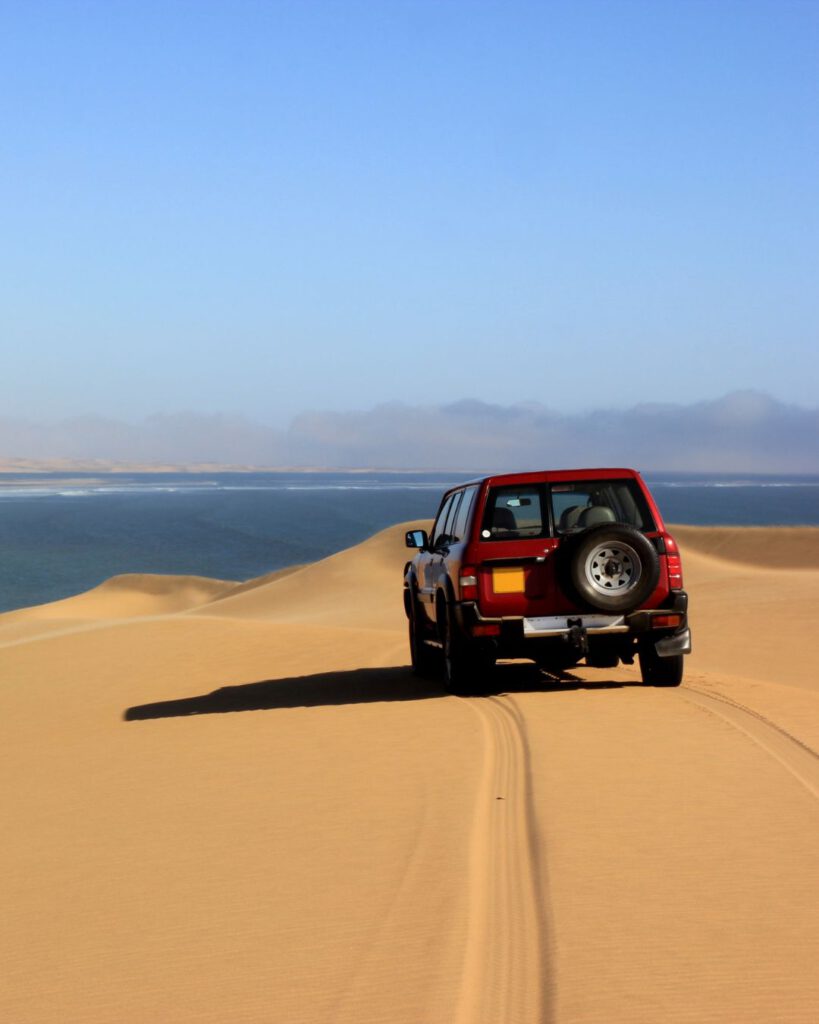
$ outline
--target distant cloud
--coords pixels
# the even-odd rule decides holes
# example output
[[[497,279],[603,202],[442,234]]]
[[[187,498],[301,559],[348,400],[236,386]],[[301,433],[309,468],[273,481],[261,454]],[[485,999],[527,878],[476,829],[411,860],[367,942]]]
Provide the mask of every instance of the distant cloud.
[[[49,424],[0,417],[0,458],[99,460],[146,463],[210,463],[269,465],[276,464],[284,458],[281,436],[271,429],[241,417],[217,414],[179,413],[153,415],[136,424],[93,416],[80,417]]]
[[[717,400],[690,405],[654,404],[620,410],[606,409],[583,415],[561,415],[535,404],[500,406],[469,400],[437,408],[391,404],[356,413],[315,413],[294,419],[287,444],[294,462],[475,470],[582,465],[632,465],[651,470],[767,472],[819,472],[819,409],[804,409],[786,405],[760,392],[735,392]]]
[[[284,465],[485,470],[582,465],[632,465],[647,470],[766,472],[819,472],[819,410],[786,405],[763,393],[743,391],[694,405],[646,404],[627,409],[604,409],[583,415],[562,415],[538,404],[502,406],[469,399],[442,406],[413,406],[400,403],[383,404],[361,412],[310,412],[296,417],[284,433],[240,417],[186,413],[154,416],[135,424],[87,416],[48,425],[0,418],[0,458],[103,460],[149,463],[217,463],[264,466]]]

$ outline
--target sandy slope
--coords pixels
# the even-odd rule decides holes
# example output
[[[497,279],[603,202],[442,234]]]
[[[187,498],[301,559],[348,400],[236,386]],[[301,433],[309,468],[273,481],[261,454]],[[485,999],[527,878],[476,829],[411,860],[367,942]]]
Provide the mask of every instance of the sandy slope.
[[[457,1022],[813,1022],[819,1018],[817,881],[819,846],[819,665],[809,620],[819,598],[816,531],[727,531],[681,528],[696,644],[685,687],[668,693],[641,687],[633,670],[583,670],[550,682],[523,664],[501,667],[496,698],[459,700],[409,676],[399,587],[403,528],[396,528],[323,562],[247,584],[162,577],[122,577],[76,599],[0,616],[0,784],[4,822],[0,879],[0,1020],[19,1022]]]

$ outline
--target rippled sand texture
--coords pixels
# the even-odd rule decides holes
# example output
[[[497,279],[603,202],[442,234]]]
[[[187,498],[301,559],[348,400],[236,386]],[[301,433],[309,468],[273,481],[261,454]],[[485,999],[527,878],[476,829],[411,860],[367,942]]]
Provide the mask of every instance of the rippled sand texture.
[[[409,675],[401,590],[403,526],[322,562],[241,585],[193,578],[119,577],[78,598],[0,616],[0,782],[3,830],[0,859],[0,1020],[17,1023],[223,1022],[464,1024],[670,1022],[805,1022],[819,1021],[819,663],[813,625],[819,605],[819,530],[680,530],[696,642],[684,687],[670,691],[642,688],[635,670],[585,670],[552,680],[519,663],[497,669],[495,697],[458,699]]]

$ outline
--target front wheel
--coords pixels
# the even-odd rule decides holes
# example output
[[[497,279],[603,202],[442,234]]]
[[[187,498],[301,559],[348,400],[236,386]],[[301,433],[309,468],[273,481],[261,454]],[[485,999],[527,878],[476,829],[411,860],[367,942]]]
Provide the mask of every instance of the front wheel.
[[[647,685],[662,687],[676,687],[682,683],[684,670],[683,663],[684,656],[680,654],[660,658],[652,644],[647,643],[640,646],[639,651],[639,659],[642,681]]]

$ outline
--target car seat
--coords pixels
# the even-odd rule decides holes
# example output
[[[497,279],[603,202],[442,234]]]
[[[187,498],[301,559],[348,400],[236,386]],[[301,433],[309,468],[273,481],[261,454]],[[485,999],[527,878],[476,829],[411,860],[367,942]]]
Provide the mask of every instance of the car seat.
[[[500,532],[517,531],[517,523],[514,515],[510,509],[502,507],[496,507],[493,514],[492,529],[493,533]]]
[[[588,510],[586,506],[574,505],[565,509],[561,515],[559,523],[559,531],[565,531],[571,529],[578,525],[578,521],[583,513]]]

